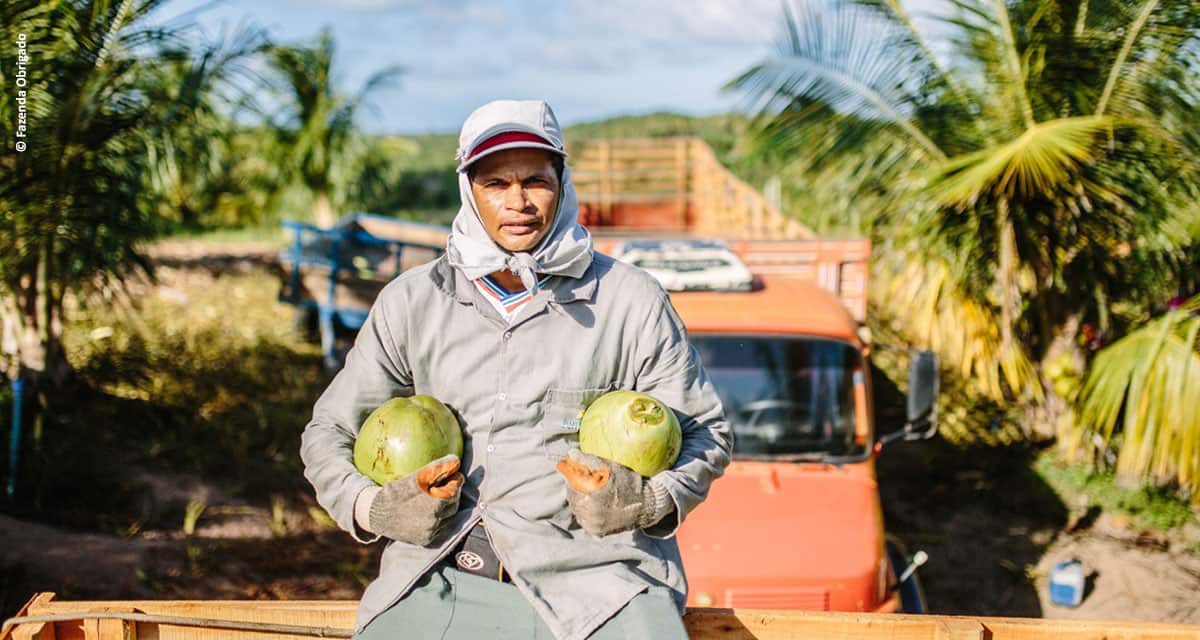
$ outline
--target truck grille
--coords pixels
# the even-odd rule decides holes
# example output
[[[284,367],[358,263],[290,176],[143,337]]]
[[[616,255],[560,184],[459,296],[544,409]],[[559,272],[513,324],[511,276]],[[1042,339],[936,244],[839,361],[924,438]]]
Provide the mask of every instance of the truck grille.
[[[780,588],[778,589],[731,589],[726,592],[726,606],[731,608],[829,611],[829,590],[817,588]]]

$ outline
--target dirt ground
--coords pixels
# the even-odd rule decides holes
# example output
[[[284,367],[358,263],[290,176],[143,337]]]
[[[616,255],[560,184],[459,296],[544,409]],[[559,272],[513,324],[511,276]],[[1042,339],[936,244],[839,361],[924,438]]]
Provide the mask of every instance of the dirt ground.
[[[0,515],[0,594],[5,608],[0,613],[10,615],[35,592],[52,591],[64,599],[357,599],[370,576],[376,571],[381,547],[360,545],[322,520],[316,519],[293,504],[277,515],[270,505],[251,505],[193,477],[158,476],[144,486],[156,510],[179,514],[192,499],[208,502],[190,536],[179,527],[150,529],[123,536],[76,531]]]
[[[148,530],[126,537],[72,531],[0,515],[0,588],[8,615],[35,591],[54,591],[67,599],[356,599],[377,566],[379,546],[362,546],[295,509],[284,513],[282,532],[273,527],[270,508],[245,504],[191,478],[158,478],[146,488],[162,508],[178,509],[188,500],[203,497],[211,503],[190,537],[178,529]],[[958,505],[948,515],[949,501],[893,502],[890,512],[906,510],[912,520],[890,517],[893,531],[908,542],[911,550],[924,549],[931,558],[920,571],[931,611],[939,613],[1200,623],[1200,557],[1166,536],[1141,534],[1119,519],[1103,515],[1084,529],[1050,529],[1034,509],[1018,517],[1008,506],[981,499],[971,506]],[[1072,558],[1080,559],[1090,576],[1088,594],[1077,609],[1054,606],[1047,598],[1046,581],[1053,563]]]
[[[937,439],[893,444],[883,450],[878,467],[887,528],[913,551],[925,550],[930,559],[919,571],[930,609],[934,613],[1185,622],[1200,623],[1200,527],[1194,523],[1167,534],[1138,531],[1125,519],[1104,514],[1080,514],[1063,503],[1030,468],[1035,451],[1004,449],[963,450]],[[377,569],[381,547],[357,545],[322,516],[302,482],[266,493],[218,483],[193,474],[133,473],[132,492],[143,497],[144,525],[115,533],[113,527],[53,526],[35,521],[35,513],[0,513],[0,615],[11,614],[37,591],[55,591],[64,599],[356,599]],[[151,256],[163,268],[158,285],[146,295],[183,296],[219,274],[273,270],[271,246],[197,247],[185,244],[156,247]],[[1077,557],[1089,573],[1089,591],[1082,606],[1073,610],[1049,604],[1046,585],[1053,563]],[[189,535],[179,523],[190,502],[206,504]]]
[[[1038,564],[1039,585],[1044,585],[1048,574],[1055,563],[1074,558],[1080,560],[1089,576],[1090,590],[1085,601],[1076,609],[1050,605],[1044,586],[1039,590],[1045,617],[1083,619],[1110,619],[1116,616],[1124,620],[1200,623],[1200,558],[1193,552],[1173,550],[1161,539],[1147,538],[1127,529],[1107,523],[1098,523],[1096,530],[1084,535],[1069,535],[1055,542]]]
[[[880,488],[888,531],[906,543],[910,554],[923,549],[930,557],[919,572],[931,612],[949,614],[1200,623],[1200,554],[1195,550],[1200,528],[1195,522],[1167,533],[1137,530],[1126,517],[1071,510],[1030,468],[1032,451],[984,449],[974,450],[955,448],[935,438],[929,441],[896,443],[884,449],[878,463]],[[1049,575],[1055,563],[1078,558],[1089,576],[1084,600],[1077,609],[1053,605],[1048,596]]]

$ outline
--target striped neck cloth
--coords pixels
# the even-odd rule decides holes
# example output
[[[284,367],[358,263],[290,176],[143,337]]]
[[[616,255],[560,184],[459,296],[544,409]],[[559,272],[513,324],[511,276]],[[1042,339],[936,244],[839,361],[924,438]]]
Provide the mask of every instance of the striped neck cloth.
[[[527,288],[516,292],[510,292],[488,274],[474,281],[477,286],[484,294],[506,317],[510,317],[513,313],[530,300],[530,292]],[[538,280],[538,286],[543,288],[552,276],[547,275]]]

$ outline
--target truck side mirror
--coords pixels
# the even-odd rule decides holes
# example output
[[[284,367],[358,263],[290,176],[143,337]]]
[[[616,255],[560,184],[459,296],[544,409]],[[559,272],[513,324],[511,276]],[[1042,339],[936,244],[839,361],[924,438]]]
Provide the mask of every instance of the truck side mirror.
[[[930,351],[920,351],[913,354],[908,375],[907,410],[905,432],[905,439],[926,439],[932,437],[937,431],[936,401],[939,388],[938,356]]]

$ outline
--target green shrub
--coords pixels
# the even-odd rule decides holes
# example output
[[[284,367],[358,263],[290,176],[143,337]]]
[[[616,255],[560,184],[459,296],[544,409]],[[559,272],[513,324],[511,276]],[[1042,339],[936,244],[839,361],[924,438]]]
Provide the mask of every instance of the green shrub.
[[[1044,453],[1034,462],[1034,469],[1059,495],[1064,503],[1077,506],[1086,501],[1087,506],[1096,506],[1107,512],[1130,515],[1137,528],[1169,530],[1194,521],[1196,517],[1185,497],[1170,489],[1154,486],[1129,486],[1118,481],[1110,471],[1096,471],[1084,464],[1064,464],[1051,453]]]

